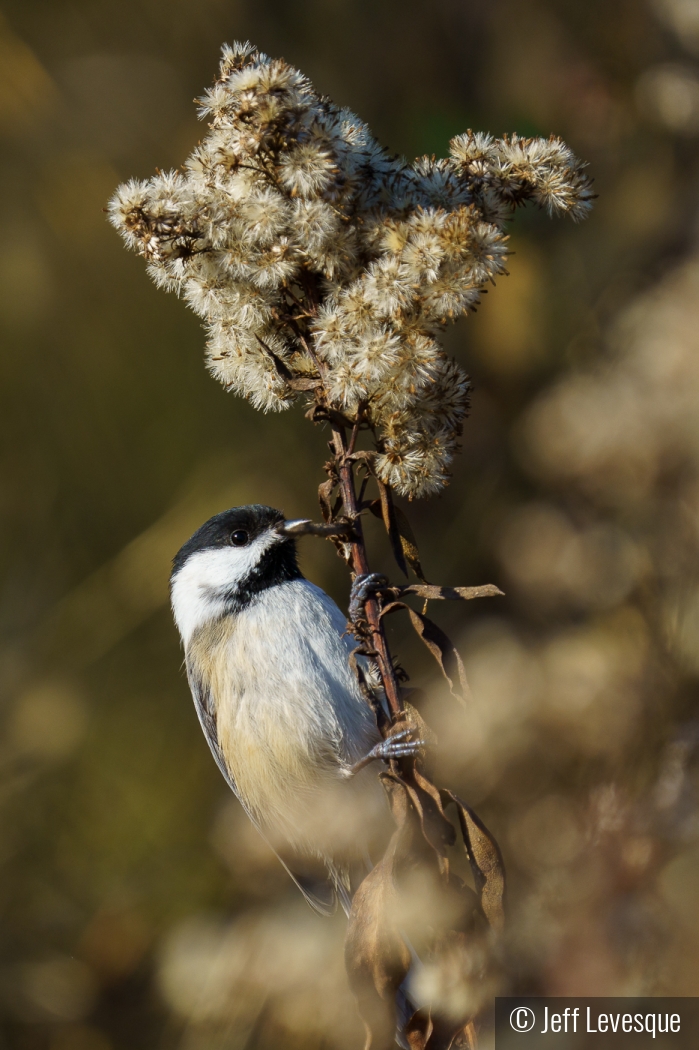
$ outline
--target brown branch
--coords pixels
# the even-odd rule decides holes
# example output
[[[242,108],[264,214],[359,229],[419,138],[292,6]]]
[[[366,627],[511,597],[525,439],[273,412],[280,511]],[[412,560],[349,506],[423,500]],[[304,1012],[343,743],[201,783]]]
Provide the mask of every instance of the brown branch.
[[[353,462],[347,458],[347,450],[346,434],[344,428],[332,421],[333,438],[332,443],[337,465],[344,514],[354,525],[354,537],[350,540],[352,563],[352,569],[355,574],[366,574],[370,571],[357,499],[354,485]],[[394,722],[404,718],[404,712],[398,683],[393,665],[387,640],[381,620],[379,601],[374,597],[369,597],[365,604],[367,621],[388,705]]]

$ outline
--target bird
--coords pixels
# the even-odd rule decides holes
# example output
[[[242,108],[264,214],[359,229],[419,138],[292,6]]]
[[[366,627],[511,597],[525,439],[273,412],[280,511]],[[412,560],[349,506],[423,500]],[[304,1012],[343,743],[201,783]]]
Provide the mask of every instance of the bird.
[[[387,825],[388,809],[379,779],[371,774],[369,762],[414,755],[425,742],[411,739],[411,730],[402,730],[384,740],[378,730],[376,716],[349,662],[357,642],[349,635],[346,617],[327,593],[303,576],[298,564],[296,538],[308,522],[304,519],[287,520],[280,510],[259,504],[230,508],[209,518],[174,556],[170,584],[172,613],[184,648],[186,673],[199,721],[217,765],[249,817],[281,861],[310,905],[324,915],[335,911],[338,901],[349,914],[354,886],[371,867],[371,846]],[[366,658],[357,657],[371,678],[372,668]],[[373,687],[381,703],[380,681]]]

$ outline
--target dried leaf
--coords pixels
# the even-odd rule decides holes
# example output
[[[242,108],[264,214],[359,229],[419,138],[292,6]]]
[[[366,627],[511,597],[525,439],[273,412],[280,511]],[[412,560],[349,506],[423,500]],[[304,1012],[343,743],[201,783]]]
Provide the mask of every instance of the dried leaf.
[[[423,834],[427,842],[441,858],[446,858],[448,847],[453,845],[456,840],[455,829],[444,813],[442,800],[439,791],[415,766],[401,778],[407,789],[412,803],[419,817]]]
[[[425,1046],[425,1050],[466,1050],[469,1044],[461,1040],[467,1029],[473,1026],[471,1021],[465,1026],[460,1021],[455,1029],[454,1021],[446,1021],[440,1018],[434,1018],[432,1024],[432,1030]]]
[[[399,566],[407,577],[406,561],[420,580],[427,584],[422,568],[416,541],[411,527],[405,514],[393,501],[389,487],[376,479],[379,487],[381,498],[369,504],[368,508],[375,516],[383,519],[391,540],[394,555]],[[386,509],[388,503],[390,518],[387,518]]]
[[[333,518],[332,495],[338,484],[338,478],[331,474],[328,480],[320,484],[318,490],[318,496],[323,518],[325,522],[330,522]]]
[[[379,491],[381,514],[391,545],[395,560],[403,574],[408,578],[408,566],[405,558],[401,540],[401,535],[397,524],[395,510],[390,489],[380,479],[376,478]]]
[[[411,526],[406,515],[401,508],[394,504],[394,510],[395,518],[400,537],[403,552],[405,557],[416,576],[425,584],[427,584],[421,565],[417,543]]]
[[[295,378],[290,378],[286,380],[288,386],[295,391],[305,391],[314,390],[322,385],[320,379],[308,377],[299,377]]]
[[[407,609],[413,626],[437,661],[450,687],[451,694],[464,704],[470,697],[470,691],[463,663],[457,650],[446,634],[431,620],[402,602],[393,602],[384,607],[381,616],[400,609]]]
[[[365,878],[355,893],[349,918],[345,946],[345,963],[350,984],[367,1031],[365,1050],[393,1050],[395,1045],[396,1011],[395,996],[411,965],[411,954],[395,923],[397,892],[395,877],[396,861],[400,854],[410,852],[409,802],[405,787],[397,777],[387,773],[381,775],[397,828],[382,859]]]
[[[355,895],[349,921],[346,948],[346,967],[367,1031],[366,1050],[388,1050],[393,1047],[397,994],[412,1013],[402,1032],[410,1050],[475,1050],[475,1031],[471,1016],[456,1017],[439,1009],[439,1001],[416,1010],[401,986],[411,967],[412,955],[407,942],[423,962],[446,974],[461,975],[467,981],[479,980],[485,926],[482,895],[475,894],[459,878],[451,873],[444,855],[456,832],[444,814],[444,805],[451,803],[462,806],[467,820],[473,820],[473,814],[449,792],[439,792],[421,772],[410,767],[404,774],[386,773],[381,775],[397,827],[384,857],[363,882]],[[466,848],[479,856],[486,881],[491,877],[481,843],[474,833]]]
[[[360,450],[347,455],[346,459],[349,461],[363,463],[370,469],[377,456],[377,452],[370,450]]]
[[[425,1050],[433,1030],[433,1025],[429,1013],[420,1009],[414,1013],[405,1029],[405,1038],[410,1050]]]
[[[438,742],[437,735],[425,721],[419,712],[407,699],[408,696],[415,698],[416,695],[424,696],[423,690],[417,689],[410,689],[403,687],[401,690],[401,696],[403,703],[403,708],[407,725],[413,730],[413,737],[416,739],[424,740],[428,749],[436,746]]]
[[[496,840],[473,810],[454,794],[444,789],[441,793],[443,805],[453,802],[457,809],[463,837],[483,912],[489,924],[495,931],[500,932],[504,926],[505,870],[502,856]]]
[[[398,597],[411,594],[430,600],[469,600],[477,598],[505,595],[497,586],[491,584],[469,587],[454,587],[423,584],[416,584],[396,586],[391,588],[391,593]]]
[[[477,1046],[475,1024],[470,1020],[465,1026],[460,1023],[456,1031],[453,1031],[453,1024],[450,1025],[438,1022],[431,1024],[430,1033],[427,1040],[424,1044],[424,1050],[476,1050]],[[423,1050],[420,1044],[416,1044],[419,1050]],[[412,1050],[413,1046],[409,1044]]]
[[[476,1050],[477,1046],[477,1034],[475,1022],[471,1021],[464,1028],[462,1033],[459,1033],[460,1038],[455,1039],[452,1050]]]

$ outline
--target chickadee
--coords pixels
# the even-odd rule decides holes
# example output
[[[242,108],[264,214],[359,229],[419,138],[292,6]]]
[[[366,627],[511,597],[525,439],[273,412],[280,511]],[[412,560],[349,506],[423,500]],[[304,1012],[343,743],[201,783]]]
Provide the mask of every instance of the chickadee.
[[[277,853],[310,904],[322,913],[332,910],[338,897],[347,911],[351,896],[351,868],[366,856],[371,830],[384,824],[386,808],[379,779],[355,768],[366,757],[386,759],[414,753],[418,742],[408,741],[406,732],[382,742],[370,704],[365,700],[348,660],[356,644],[346,633],[346,618],[325,592],[304,578],[298,566],[294,535],[304,523],[284,521],[284,514],[267,506],[253,505],[230,509],[211,518],[185,543],[174,559],[171,580],[172,610],[185,650],[187,675],[200,723],[220,770],[253,822]],[[313,882],[298,871],[298,863],[313,856],[323,861],[327,875],[323,885]],[[287,862],[289,847],[295,859]]]

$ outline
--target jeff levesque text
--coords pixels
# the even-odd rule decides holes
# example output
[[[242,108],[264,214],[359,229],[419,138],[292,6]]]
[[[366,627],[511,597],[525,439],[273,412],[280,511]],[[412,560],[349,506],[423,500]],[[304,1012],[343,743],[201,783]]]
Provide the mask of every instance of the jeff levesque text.
[[[655,1038],[656,1034],[675,1033],[680,1032],[681,1024],[680,1014],[674,1013],[613,1013],[595,1012],[592,1008],[586,1007],[585,1029],[586,1033],[646,1033]],[[578,1031],[578,1024],[583,1025],[579,1007],[572,1008],[568,1007],[562,1012],[549,1011],[549,1007],[544,1007],[544,1025],[540,1034]]]

